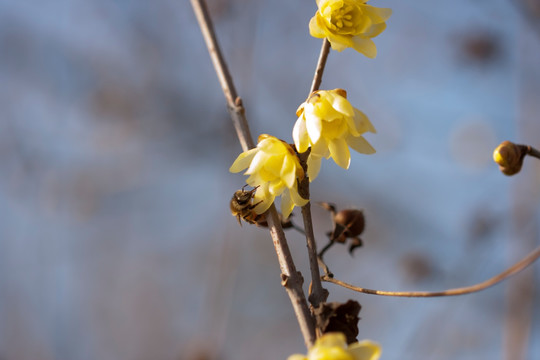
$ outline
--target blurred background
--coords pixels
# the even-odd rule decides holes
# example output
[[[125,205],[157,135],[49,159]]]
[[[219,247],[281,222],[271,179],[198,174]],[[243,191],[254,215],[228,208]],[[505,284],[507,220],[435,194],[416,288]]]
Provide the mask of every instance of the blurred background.
[[[241,150],[226,111],[225,101],[188,1],[150,1],[58,0],[49,2],[0,0],[0,360],[282,359],[306,350],[288,298],[280,284],[279,269],[268,231],[252,226],[239,227],[227,208],[232,193],[244,184],[244,177],[227,170]],[[349,257],[346,246],[334,246],[325,257],[337,278],[360,286],[385,290],[437,290],[474,284],[502,271],[538,245],[540,169],[538,161],[526,159],[522,173],[512,179],[502,175],[490,158],[493,148],[504,139],[540,146],[540,6],[539,0],[372,1],[371,5],[394,9],[386,31],[375,40],[380,54],[372,61],[350,49],[330,55],[321,88],[346,88],[350,101],[368,115],[379,133],[366,136],[378,152],[370,157],[354,153],[349,172],[327,161],[311,190],[313,201],[333,201],[337,206],[364,209],[367,225],[363,238],[365,245]],[[359,339],[370,338],[383,344],[383,359],[540,359],[540,267],[538,263],[511,280],[480,293],[460,297],[432,299],[400,299],[358,294],[326,283],[332,301],[355,299],[362,304]],[[316,10],[315,1],[208,0],[220,42],[255,136],[267,132],[290,142],[297,106],[306,99],[322,41],[308,35],[308,22]],[[307,279],[309,271],[303,236],[289,230],[289,242],[299,268]],[[321,247],[331,224],[327,211],[313,206],[315,229]]]

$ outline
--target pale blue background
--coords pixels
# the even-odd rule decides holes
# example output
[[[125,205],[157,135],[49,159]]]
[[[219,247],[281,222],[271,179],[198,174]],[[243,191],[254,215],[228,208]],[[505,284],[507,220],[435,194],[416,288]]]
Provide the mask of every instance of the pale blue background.
[[[262,359],[282,359],[305,348],[287,296],[280,285],[278,265],[267,231],[248,226],[240,228],[227,209],[231,194],[243,185],[244,178],[227,170],[240,150],[226,111],[225,102],[188,1],[124,1],[78,0],[42,2],[0,0],[0,360]],[[338,245],[328,253],[327,261],[338,278],[362,286],[387,290],[437,290],[480,282],[503,269],[538,244],[539,165],[529,160],[519,178],[503,177],[491,160],[492,149],[505,138],[540,145],[540,40],[537,14],[530,7],[527,22],[518,2],[498,0],[416,1],[371,1],[373,5],[395,9],[385,32],[376,39],[380,55],[372,61],[351,50],[330,54],[322,88],[345,87],[353,104],[369,115],[379,134],[366,136],[379,152],[371,156],[354,154],[349,172],[327,161],[312,188],[312,198],[365,209],[367,224],[364,247],[352,258]],[[370,338],[384,345],[384,359],[518,359],[503,353],[520,342],[504,340],[517,329],[528,331],[524,359],[540,359],[539,265],[526,274],[482,293],[447,299],[395,299],[356,294],[329,284],[330,301],[358,300],[362,306],[359,338]],[[308,35],[307,23],[317,8],[314,1],[275,1],[209,0],[220,40],[255,135],[269,133],[290,141],[297,106],[306,98],[321,43]],[[495,39],[498,51],[489,61],[474,60],[462,50],[469,35],[488,32]],[[304,240],[294,232],[288,236],[300,270],[309,277]],[[320,245],[329,226],[327,213],[314,206],[315,225]],[[416,278],[410,264],[416,258],[431,264],[431,273]],[[513,283],[521,290],[512,302],[508,297]]]

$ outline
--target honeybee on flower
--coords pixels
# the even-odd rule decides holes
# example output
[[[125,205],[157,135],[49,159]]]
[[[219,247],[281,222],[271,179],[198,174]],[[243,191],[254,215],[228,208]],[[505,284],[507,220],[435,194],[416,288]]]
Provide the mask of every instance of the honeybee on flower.
[[[304,206],[309,201],[299,196],[297,182],[305,177],[300,161],[293,147],[282,140],[266,134],[261,134],[258,139],[257,147],[240,154],[229,169],[234,173],[247,169],[244,174],[249,176],[245,182],[256,189],[253,198],[253,211],[258,214],[264,213],[272,204],[277,196],[281,196],[281,212],[284,219],[288,218],[295,206]]]
[[[361,135],[367,132],[377,132],[369,119],[364,113],[353,107],[347,99],[347,92],[341,88],[333,90],[321,90],[313,92],[305,102],[301,104],[296,113],[298,117],[293,129],[293,137],[295,145],[299,153],[303,153],[311,146],[311,151],[307,161],[307,170],[310,181],[314,180],[320,169],[321,159],[332,157],[335,162],[344,169],[348,169],[350,162],[350,154],[349,147],[360,153],[369,154],[375,153],[375,149]]]
[[[370,58],[375,58],[377,54],[377,50],[375,44],[371,39],[377,36],[385,30],[386,26],[385,21],[392,15],[392,10],[388,8],[378,8],[367,4],[367,0],[317,0],[318,10],[315,15],[310,21],[309,25],[310,33],[313,37],[320,38],[327,38],[334,50],[341,51],[348,47],[352,48]]]

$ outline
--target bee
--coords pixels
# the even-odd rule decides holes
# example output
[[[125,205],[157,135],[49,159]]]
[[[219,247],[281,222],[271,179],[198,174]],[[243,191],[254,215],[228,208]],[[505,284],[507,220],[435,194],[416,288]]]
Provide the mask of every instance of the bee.
[[[268,223],[266,219],[266,212],[258,215],[254,210],[259,204],[263,202],[262,200],[254,204],[253,202],[254,194],[259,186],[256,187],[248,191],[244,189],[249,185],[245,184],[241,189],[236,191],[233,195],[230,202],[230,210],[232,215],[236,217],[240,226],[242,226],[241,219],[251,224],[254,224],[260,227],[268,227]],[[290,218],[284,220],[281,214],[278,214],[281,225],[283,229],[294,228],[299,232],[304,233],[303,229],[300,228],[293,224]]]
[[[230,210],[232,215],[236,217],[241,227],[242,225],[241,221],[242,219],[248,223],[253,224],[260,226],[267,226],[265,214],[257,214],[254,210],[256,206],[260,204],[262,200],[254,205],[253,200],[254,194],[258,186],[248,191],[244,188],[248,185],[244,185],[241,189],[236,191],[233,195],[230,202]]]

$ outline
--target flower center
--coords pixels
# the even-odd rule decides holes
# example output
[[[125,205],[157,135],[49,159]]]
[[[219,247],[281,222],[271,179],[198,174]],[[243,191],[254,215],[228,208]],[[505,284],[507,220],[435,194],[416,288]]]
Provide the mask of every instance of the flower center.
[[[330,22],[333,30],[345,30],[353,26],[352,17],[353,19],[352,12],[353,8],[350,4],[346,6],[332,12],[332,14]]]

